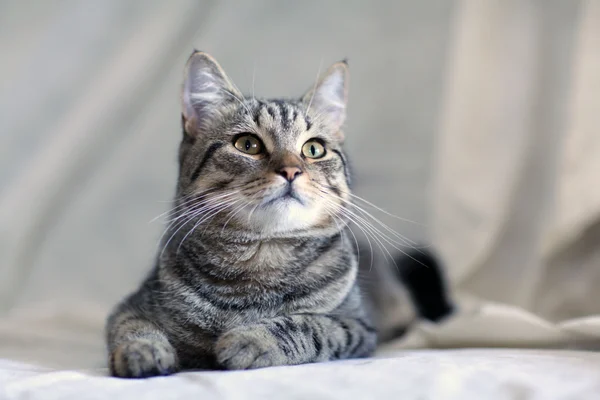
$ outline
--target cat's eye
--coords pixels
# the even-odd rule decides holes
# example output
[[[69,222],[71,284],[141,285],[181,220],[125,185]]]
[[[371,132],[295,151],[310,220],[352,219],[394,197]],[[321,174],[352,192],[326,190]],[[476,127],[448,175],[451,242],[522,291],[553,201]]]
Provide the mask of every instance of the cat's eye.
[[[318,159],[323,157],[326,153],[325,148],[322,143],[316,140],[309,140],[303,145],[302,149],[302,153],[305,157],[313,159]]]
[[[263,145],[261,141],[256,137],[252,135],[247,134],[237,137],[234,142],[234,146],[240,151],[247,154],[252,155],[256,155],[262,153],[263,149]]]

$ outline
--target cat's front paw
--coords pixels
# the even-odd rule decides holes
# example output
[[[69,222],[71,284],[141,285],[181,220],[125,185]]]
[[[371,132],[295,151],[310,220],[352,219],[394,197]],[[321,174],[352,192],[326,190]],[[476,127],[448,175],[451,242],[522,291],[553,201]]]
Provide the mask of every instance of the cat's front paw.
[[[254,325],[252,326],[242,326],[229,331],[222,335],[217,341],[215,349],[217,361],[223,367],[230,370],[249,369],[260,368],[279,365],[285,365],[287,359],[283,351],[274,337],[263,325]]]
[[[116,348],[111,355],[111,361],[110,366],[112,375],[120,377],[133,378],[141,378],[154,376],[167,375],[176,371],[177,367],[176,355],[174,349],[168,344],[158,341],[141,338],[123,343]]]

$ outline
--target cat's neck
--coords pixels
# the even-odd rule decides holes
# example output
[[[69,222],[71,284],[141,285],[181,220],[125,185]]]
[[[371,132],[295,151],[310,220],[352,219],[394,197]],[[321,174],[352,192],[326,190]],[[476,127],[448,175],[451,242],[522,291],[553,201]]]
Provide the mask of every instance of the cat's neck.
[[[194,258],[199,264],[203,263],[252,270],[256,268],[267,269],[272,268],[281,270],[281,266],[302,263],[300,258],[305,258],[307,253],[311,253],[318,250],[323,244],[334,240],[340,237],[341,231],[334,229],[323,231],[319,235],[299,234],[284,236],[275,236],[259,235],[255,233],[230,232],[226,229],[208,229],[193,235],[191,235],[183,240],[174,240],[166,251],[165,256],[172,261],[179,257]]]

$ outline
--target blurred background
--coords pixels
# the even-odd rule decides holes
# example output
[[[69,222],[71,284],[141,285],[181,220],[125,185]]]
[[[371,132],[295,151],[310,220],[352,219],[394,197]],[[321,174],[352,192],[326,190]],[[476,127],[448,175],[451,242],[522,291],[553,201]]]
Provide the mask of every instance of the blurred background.
[[[265,97],[299,97],[329,64],[348,57],[351,71],[350,98],[346,127],[347,149],[353,161],[357,194],[414,224],[388,218],[384,221],[415,242],[433,245],[445,262],[454,291],[491,301],[506,303],[554,321],[600,313],[600,233],[596,223],[600,213],[600,124],[600,4],[592,1],[316,1],[257,1],[137,0],[83,1],[1,0],[0,5],[0,315],[0,357],[88,363],[103,358],[101,335],[104,317],[112,305],[135,287],[150,267],[163,225],[148,222],[167,209],[176,183],[176,151],[181,137],[179,95],[183,66],[193,47],[211,53],[243,92]]]

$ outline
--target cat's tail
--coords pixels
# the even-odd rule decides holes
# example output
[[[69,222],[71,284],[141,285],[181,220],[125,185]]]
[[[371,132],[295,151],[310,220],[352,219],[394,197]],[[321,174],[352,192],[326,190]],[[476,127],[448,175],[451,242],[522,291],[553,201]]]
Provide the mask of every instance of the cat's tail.
[[[398,267],[396,274],[408,292],[419,317],[433,322],[437,322],[450,315],[454,310],[454,305],[450,298],[450,294],[446,285],[445,276],[441,263],[437,257],[433,252],[426,249],[415,249],[402,254],[397,258],[396,263]]]

